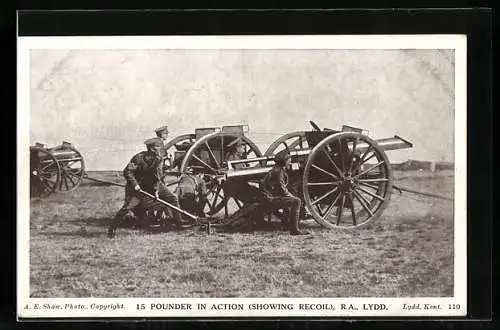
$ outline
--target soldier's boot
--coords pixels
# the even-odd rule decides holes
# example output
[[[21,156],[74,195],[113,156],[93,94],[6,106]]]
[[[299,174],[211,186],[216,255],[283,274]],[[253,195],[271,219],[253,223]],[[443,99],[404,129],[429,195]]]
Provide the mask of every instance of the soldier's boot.
[[[300,230],[299,229],[299,212],[298,207],[293,206],[291,213],[290,222],[290,234],[293,235],[308,235],[309,233],[308,231]]]
[[[107,237],[111,239],[115,237],[116,235],[116,228],[118,225],[123,219],[128,210],[124,209],[120,209],[109,225],[107,235]]]
[[[174,211],[173,214],[172,220],[172,224],[177,230],[181,230],[183,229],[183,225],[180,213]]]

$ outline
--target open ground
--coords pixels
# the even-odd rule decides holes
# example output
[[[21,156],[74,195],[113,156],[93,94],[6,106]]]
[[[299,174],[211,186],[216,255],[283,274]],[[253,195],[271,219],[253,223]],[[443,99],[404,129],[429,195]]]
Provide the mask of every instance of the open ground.
[[[86,182],[73,192],[52,195],[44,200],[30,200],[30,297],[366,297],[453,296],[453,237],[454,225],[453,202],[394,191],[389,205],[381,217],[369,227],[350,231],[327,230],[309,219],[301,224],[313,234],[308,236],[290,236],[284,231],[257,231],[253,233],[217,233],[209,236],[204,232],[192,230],[154,234],[143,230],[119,229],[114,240],[106,239],[107,224],[123,203],[124,193],[123,188]],[[453,197],[453,171],[426,172],[396,171],[394,175],[396,184],[414,189]],[[117,177],[108,173],[103,178],[116,181]]]

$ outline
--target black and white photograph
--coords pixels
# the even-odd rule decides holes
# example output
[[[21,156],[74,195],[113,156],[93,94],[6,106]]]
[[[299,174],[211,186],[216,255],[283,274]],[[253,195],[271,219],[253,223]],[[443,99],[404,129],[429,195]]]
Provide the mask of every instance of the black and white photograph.
[[[25,317],[74,316],[367,316],[464,315],[466,311],[466,176],[465,37],[457,35],[395,36],[268,36],[76,37],[19,38],[19,95],[18,118],[18,314]]]

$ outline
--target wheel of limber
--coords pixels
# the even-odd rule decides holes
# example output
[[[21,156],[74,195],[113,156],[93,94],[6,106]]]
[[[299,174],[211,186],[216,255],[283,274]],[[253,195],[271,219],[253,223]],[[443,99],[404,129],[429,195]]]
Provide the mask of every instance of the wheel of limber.
[[[305,149],[309,148],[306,139],[306,135],[304,131],[296,131],[298,132],[293,132],[286,134],[282,136],[271,144],[266,151],[264,155],[267,156],[275,155],[278,152],[287,148],[291,151]]]
[[[62,145],[49,149],[50,153],[56,158],[59,164],[61,173],[61,179],[57,189],[62,192],[67,192],[75,190],[81,183],[85,174],[85,167],[84,160],[80,152],[69,143],[63,143]]]
[[[164,168],[172,170],[174,167],[179,166],[183,156],[188,149],[193,145],[196,140],[196,134],[185,134],[176,137],[165,144],[164,149]]]
[[[303,190],[306,206],[316,221],[325,227],[332,228],[352,229],[367,225],[379,217],[389,202],[392,186],[392,172],[387,156],[375,141],[361,134],[352,132],[341,132],[326,137],[312,149],[304,169],[303,180]]]
[[[196,141],[184,156],[180,168],[181,173],[191,172],[195,174],[203,174],[207,185],[208,193],[204,211],[207,215],[214,216],[219,216],[221,211],[224,211],[224,216],[226,217],[238,210],[243,206],[243,202],[229,193],[231,183],[224,183],[222,174],[228,170],[228,165],[227,160],[230,155],[231,147],[239,139],[242,143],[244,148],[243,159],[248,159],[262,156],[258,147],[248,138],[244,135],[226,132],[215,132],[204,136]]]
[[[43,198],[55,192],[58,188],[61,178],[60,166],[57,160],[47,149],[35,147],[30,147],[30,196]]]

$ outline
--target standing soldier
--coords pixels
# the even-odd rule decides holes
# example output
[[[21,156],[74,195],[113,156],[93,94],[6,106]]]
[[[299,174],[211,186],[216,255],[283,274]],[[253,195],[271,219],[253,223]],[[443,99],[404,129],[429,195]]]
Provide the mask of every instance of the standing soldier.
[[[306,231],[299,231],[299,212],[301,205],[301,200],[289,192],[287,188],[288,180],[288,176],[286,170],[291,166],[291,156],[287,150],[282,150],[276,154],[274,167],[268,172],[261,182],[260,188],[264,202],[268,208],[291,208],[290,214],[289,229],[291,235],[305,235],[310,234]]]
[[[124,204],[111,223],[108,230],[108,237],[113,239],[118,224],[122,219],[141,203],[144,198],[149,198],[143,196],[139,190],[143,190],[152,194],[161,199],[179,207],[178,199],[175,195],[171,193],[161,181],[163,168],[162,167],[162,158],[160,154],[163,143],[161,139],[157,138],[153,138],[145,141],[147,147],[147,151],[140,152],[133,157],[124,169],[123,173],[127,183],[125,188],[126,194],[126,199]],[[177,227],[181,227],[181,220],[179,212],[173,212],[173,222]]]

